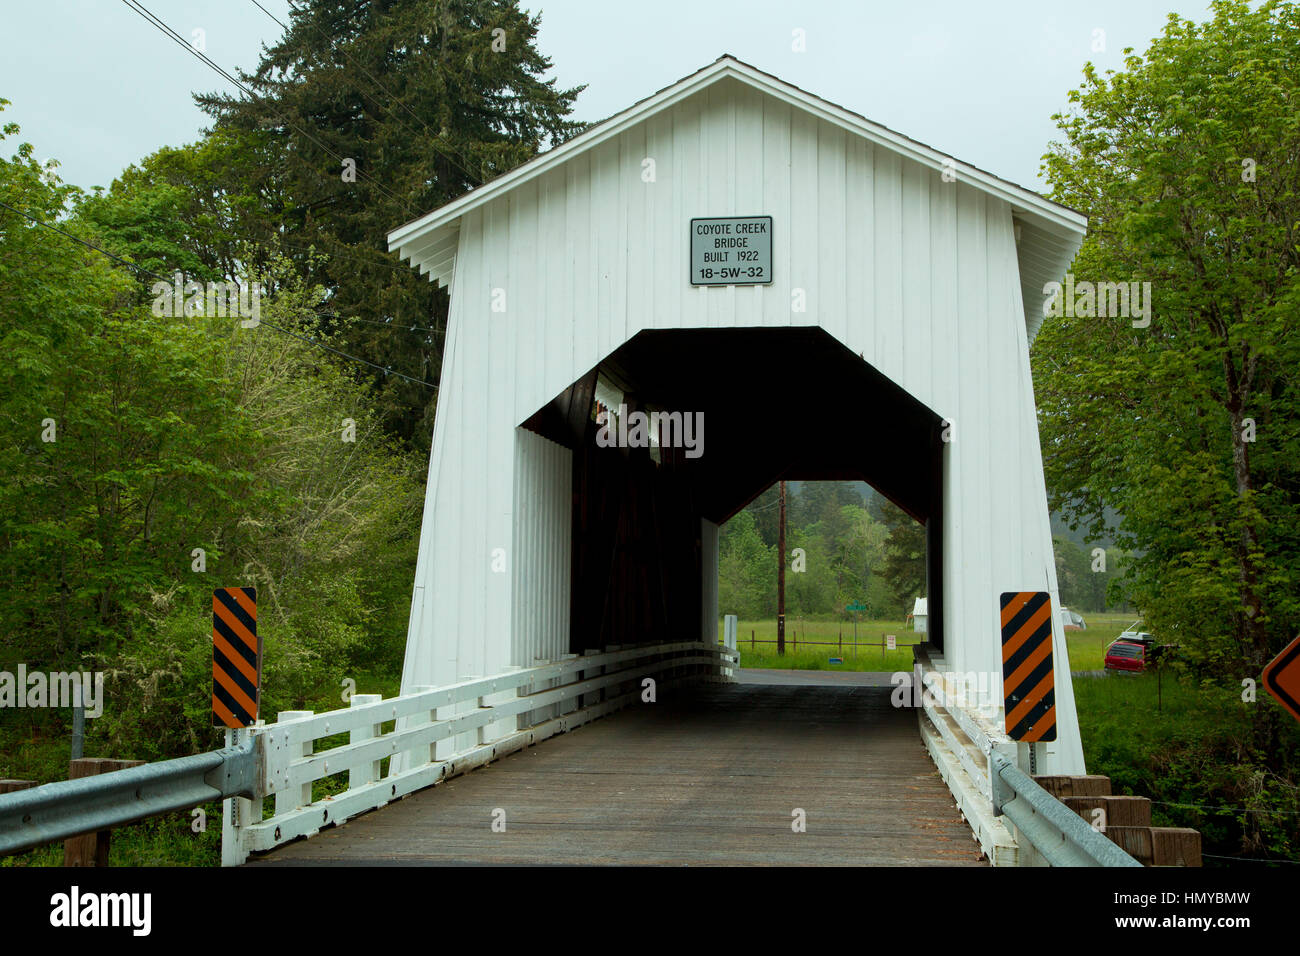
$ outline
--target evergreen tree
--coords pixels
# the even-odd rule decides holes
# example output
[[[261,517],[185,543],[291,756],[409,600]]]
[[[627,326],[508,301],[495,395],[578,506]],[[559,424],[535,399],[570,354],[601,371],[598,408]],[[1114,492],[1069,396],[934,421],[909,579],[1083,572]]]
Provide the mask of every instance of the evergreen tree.
[[[925,527],[887,500],[881,508],[889,534],[884,546],[884,557],[879,576],[885,583],[894,602],[893,609],[900,618],[911,612],[914,598],[925,596],[927,547]]]
[[[275,235],[309,281],[328,290],[327,309],[340,317],[344,350],[422,381],[438,382],[448,302],[445,293],[387,251],[387,232],[444,204],[581,130],[567,118],[580,88],[562,89],[542,77],[552,65],[535,47],[540,16],[529,16],[512,0],[309,0],[292,8],[286,34],[264,53],[255,71],[238,77],[254,95],[208,93],[194,97],[233,143],[249,143],[262,161],[225,188],[260,201],[264,227],[254,239]],[[378,370],[366,373],[380,392],[380,409],[391,432],[427,449],[434,404],[433,391]]]

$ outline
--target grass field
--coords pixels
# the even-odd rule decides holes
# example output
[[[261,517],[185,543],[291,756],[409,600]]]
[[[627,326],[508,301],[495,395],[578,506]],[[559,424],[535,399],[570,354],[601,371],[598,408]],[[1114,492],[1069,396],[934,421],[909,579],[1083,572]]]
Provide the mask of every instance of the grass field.
[[[1142,795],[1153,799],[1153,825],[1191,827],[1201,831],[1207,866],[1232,863],[1220,857],[1280,858],[1300,862],[1300,791],[1281,774],[1243,768],[1241,757],[1244,742],[1250,739],[1249,708],[1275,706],[1261,691],[1258,703],[1242,702],[1239,686],[1200,684],[1170,673],[1110,674],[1103,678],[1075,678],[1073,684],[1086,765],[1090,773],[1109,775],[1114,793]],[[1281,725],[1284,751],[1300,751],[1300,725],[1288,720]]]
[[[1082,631],[1065,631],[1070,660],[1070,670],[1075,671],[1101,670],[1104,666],[1105,650],[1125,628],[1139,618],[1137,614],[1130,612],[1093,614],[1084,615],[1087,629]]]
[[[912,663],[911,644],[922,642],[926,636],[912,631],[910,624],[897,621],[860,621],[857,627],[858,641],[876,646],[852,648],[853,623],[801,621],[787,619],[786,655],[778,656],[774,642],[776,638],[776,620],[738,622],[738,641],[742,667],[894,672],[911,669]],[[1137,617],[1133,612],[1085,615],[1087,630],[1066,632],[1071,671],[1103,670],[1105,649]],[[882,654],[880,646],[886,633],[896,635],[898,650]],[[829,664],[831,657],[843,658],[843,664]],[[723,623],[719,622],[719,641],[723,635]],[[757,641],[751,645],[751,634]],[[844,640],[843,651],[838,642]]]
[[[896,621],[859,621],[857,628],[857,642],[872,645],[853,647],[854,633],[853,623],[801,621],[787,619],[785,656],[778,656],[775,643],[776,637],[776,621],[739,621],[738,642],[742,667],[758,668],[865,671],[880,672],[910,671],[912,666],[911,645],[924,640],[924,635],[913,632],[909,625]],[[897,647],[893,652],[882,649],[885,634],[895,634]],[[831,658],[842,658],[843,664],[831,664]],[[719,622],[719,641],[723,636],[723,624]]]

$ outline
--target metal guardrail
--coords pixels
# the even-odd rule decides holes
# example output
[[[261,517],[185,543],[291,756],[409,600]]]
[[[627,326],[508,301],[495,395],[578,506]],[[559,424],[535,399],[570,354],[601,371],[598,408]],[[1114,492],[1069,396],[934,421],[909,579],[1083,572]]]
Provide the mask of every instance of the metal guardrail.
[[[995,750],[988,754],[995,815],[1006,815],[1020,833],[1051,866],[1141,867],[1140,863],[1045,790],[1003,754]]]
[[[1035,782],[1017,763],[1018,747],[999,724],[996,705],[969,691],[964,674],[945,671],[941,656],[923,644],[914,650],[916,662],[910,683],[925,689],[918,712],[922,739],[990,863],[995,866],[1037,865],[1066,866],[1138,866],[1142,865]]]
[[[163,813],[188,809],[209,801],[242,795],[253,796],[259,791],[262,764],[261,743],[251,739],[240,746],[133,767],[96,776],[56,782],[0,796],[0,854],[13,853],[90,832],[109,829]]]

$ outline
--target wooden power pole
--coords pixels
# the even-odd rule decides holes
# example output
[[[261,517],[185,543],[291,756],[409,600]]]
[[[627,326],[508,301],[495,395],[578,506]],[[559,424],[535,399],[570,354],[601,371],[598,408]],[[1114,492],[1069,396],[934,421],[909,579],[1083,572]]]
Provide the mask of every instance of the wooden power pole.
[[[785,544],[786,536],[786,482],[782,480],[779,487],[778,580],[777,637],[777,643],[778,655],[784,655],[785,649],[785,578],[786,548]]]

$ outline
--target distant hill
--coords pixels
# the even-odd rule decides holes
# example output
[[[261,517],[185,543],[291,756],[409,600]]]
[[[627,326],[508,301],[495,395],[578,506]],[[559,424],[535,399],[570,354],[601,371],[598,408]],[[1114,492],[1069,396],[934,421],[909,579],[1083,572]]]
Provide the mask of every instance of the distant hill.
[[[1099,546],[1107,549],[1114,547],[1115,541],[1109,536],[1104,536],[1094,539],[1088,537],[1086,527],[1081,525],[1078,530],[1071,530],[1060,512],[1054,511],[1050,514],[1052,535],[1070,541],[1087,551]],[[1120,516],[1115,512],[1107,509],[1105,513],[1108,523],[1117,524]]]
[[[1095,540],[1090,539],[1082,526],[1077,530],[1071,530],[1060,512],[1054,511],[1050,513],[1051,531],[1054,538],[1058,537],[1070,541],[1086,551],[1099,546],[1108,549],[1114,547],[1114,540],[1108,535]],[[845,482],[863,498],[863,506],[869,509],[879,500],[883,500],[883,496],[866,482]],[[787,485],[790,495],[798,495],[804,482],[791,480]],[[1111,522],[1117,521],[1118,517],[1117,513],[1107,510],[1106,515]]]

